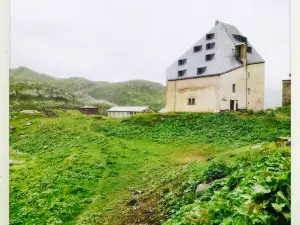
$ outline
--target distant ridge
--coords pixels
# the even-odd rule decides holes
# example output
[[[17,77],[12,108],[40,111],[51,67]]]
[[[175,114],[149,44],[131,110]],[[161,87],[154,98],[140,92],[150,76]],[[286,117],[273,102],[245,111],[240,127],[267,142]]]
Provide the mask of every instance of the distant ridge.
[[[126,106],[131,105],[147,105],[159,110],[164,107],[164,92],[165,88],[162,84],[141,79],[121,82],[92,81],[82,77],[58,78],[42,73],[37,72],[27,67],[22,66],[20,67],[10,69],[10,83],[18,83],[28,81],[34,81],[34,82],[50,84],[66,92],[89,99],[96,99],[96,101],[111,103],[113,105],[122,105]]]

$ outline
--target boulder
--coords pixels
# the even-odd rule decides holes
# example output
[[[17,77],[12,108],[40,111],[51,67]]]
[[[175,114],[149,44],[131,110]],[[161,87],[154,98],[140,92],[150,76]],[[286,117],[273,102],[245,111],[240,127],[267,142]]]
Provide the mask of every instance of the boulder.
[[[129,200],[127,204],[130,206],[133,206],[137,204],[137,200],[138,199],[134,198],[130,200]]]
[[[290,146],[291,144],[291,138],[289,137],[278,137],[277,139],[276,146],[280,146],[285,145]]]
[[[11,131],[15,131],[17,129],[13,126],[10,126],[9,129]]]
[[[26,125],[27,126],[29,126],[33,123],[30,122],[29,121]]]
[[[133,190],[132,193],[134,195],[142,194],[144,192],[141,190]]]
[[[195,191],[195,195],[198,197],[200,194],[211,186],[210,184],[199,184],[196,189]]]
[[[36,110],[22,110],[21,113],[28,114],[39,114],[40,112]]]
[[[256,145],[251,148],[253,149],[261,148],[263,146],[260,144],[258,145]]]
[[[20,135],[19,138],[22,139],[26,138],[28,136],[24,135]]]
[[[9,165],[11,165],[16,161],[13,160],[9,160]]]
[[[210,157],[207,157],[206,161],[209,161],[213,159],[215,157],[211,156],[208,156]]]

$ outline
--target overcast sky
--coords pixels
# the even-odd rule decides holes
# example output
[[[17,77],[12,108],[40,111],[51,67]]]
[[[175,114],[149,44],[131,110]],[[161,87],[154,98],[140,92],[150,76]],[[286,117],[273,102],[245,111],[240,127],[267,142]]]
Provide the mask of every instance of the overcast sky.
[[[91,80],[108,81],[122,81],[134,79],[144,79],[158,82],[165,84],[165,74],[166,68],[214,26],[216,19],[236,26],[248,39],[266,61],[265,67],[266,83],[267,88],[280,88],[282,79],[287,78],[290,71],[290,19],[289,0],[250,0],[246,1],[236,0],[211,0],[207,1],[195,0],[104,0],[11,0],[11,67],[25,66],[37,71],[57,77],[81,76]]]

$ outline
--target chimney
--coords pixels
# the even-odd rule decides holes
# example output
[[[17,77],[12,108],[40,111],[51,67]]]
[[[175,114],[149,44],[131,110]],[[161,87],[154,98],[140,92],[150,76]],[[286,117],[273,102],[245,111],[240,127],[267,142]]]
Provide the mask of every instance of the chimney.
[[[217,19],[215,22],[215,24],[216,26],[219,22]]]

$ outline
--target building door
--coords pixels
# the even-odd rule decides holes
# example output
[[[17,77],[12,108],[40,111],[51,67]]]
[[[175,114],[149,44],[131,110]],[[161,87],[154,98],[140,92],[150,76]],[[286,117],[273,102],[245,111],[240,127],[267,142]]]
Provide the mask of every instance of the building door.
[[[234,110],[234,103],[235,101],[234,100],[230,100],[230,110]]]
[[[238,100],[236,100],[236,111],[238,111]]]

